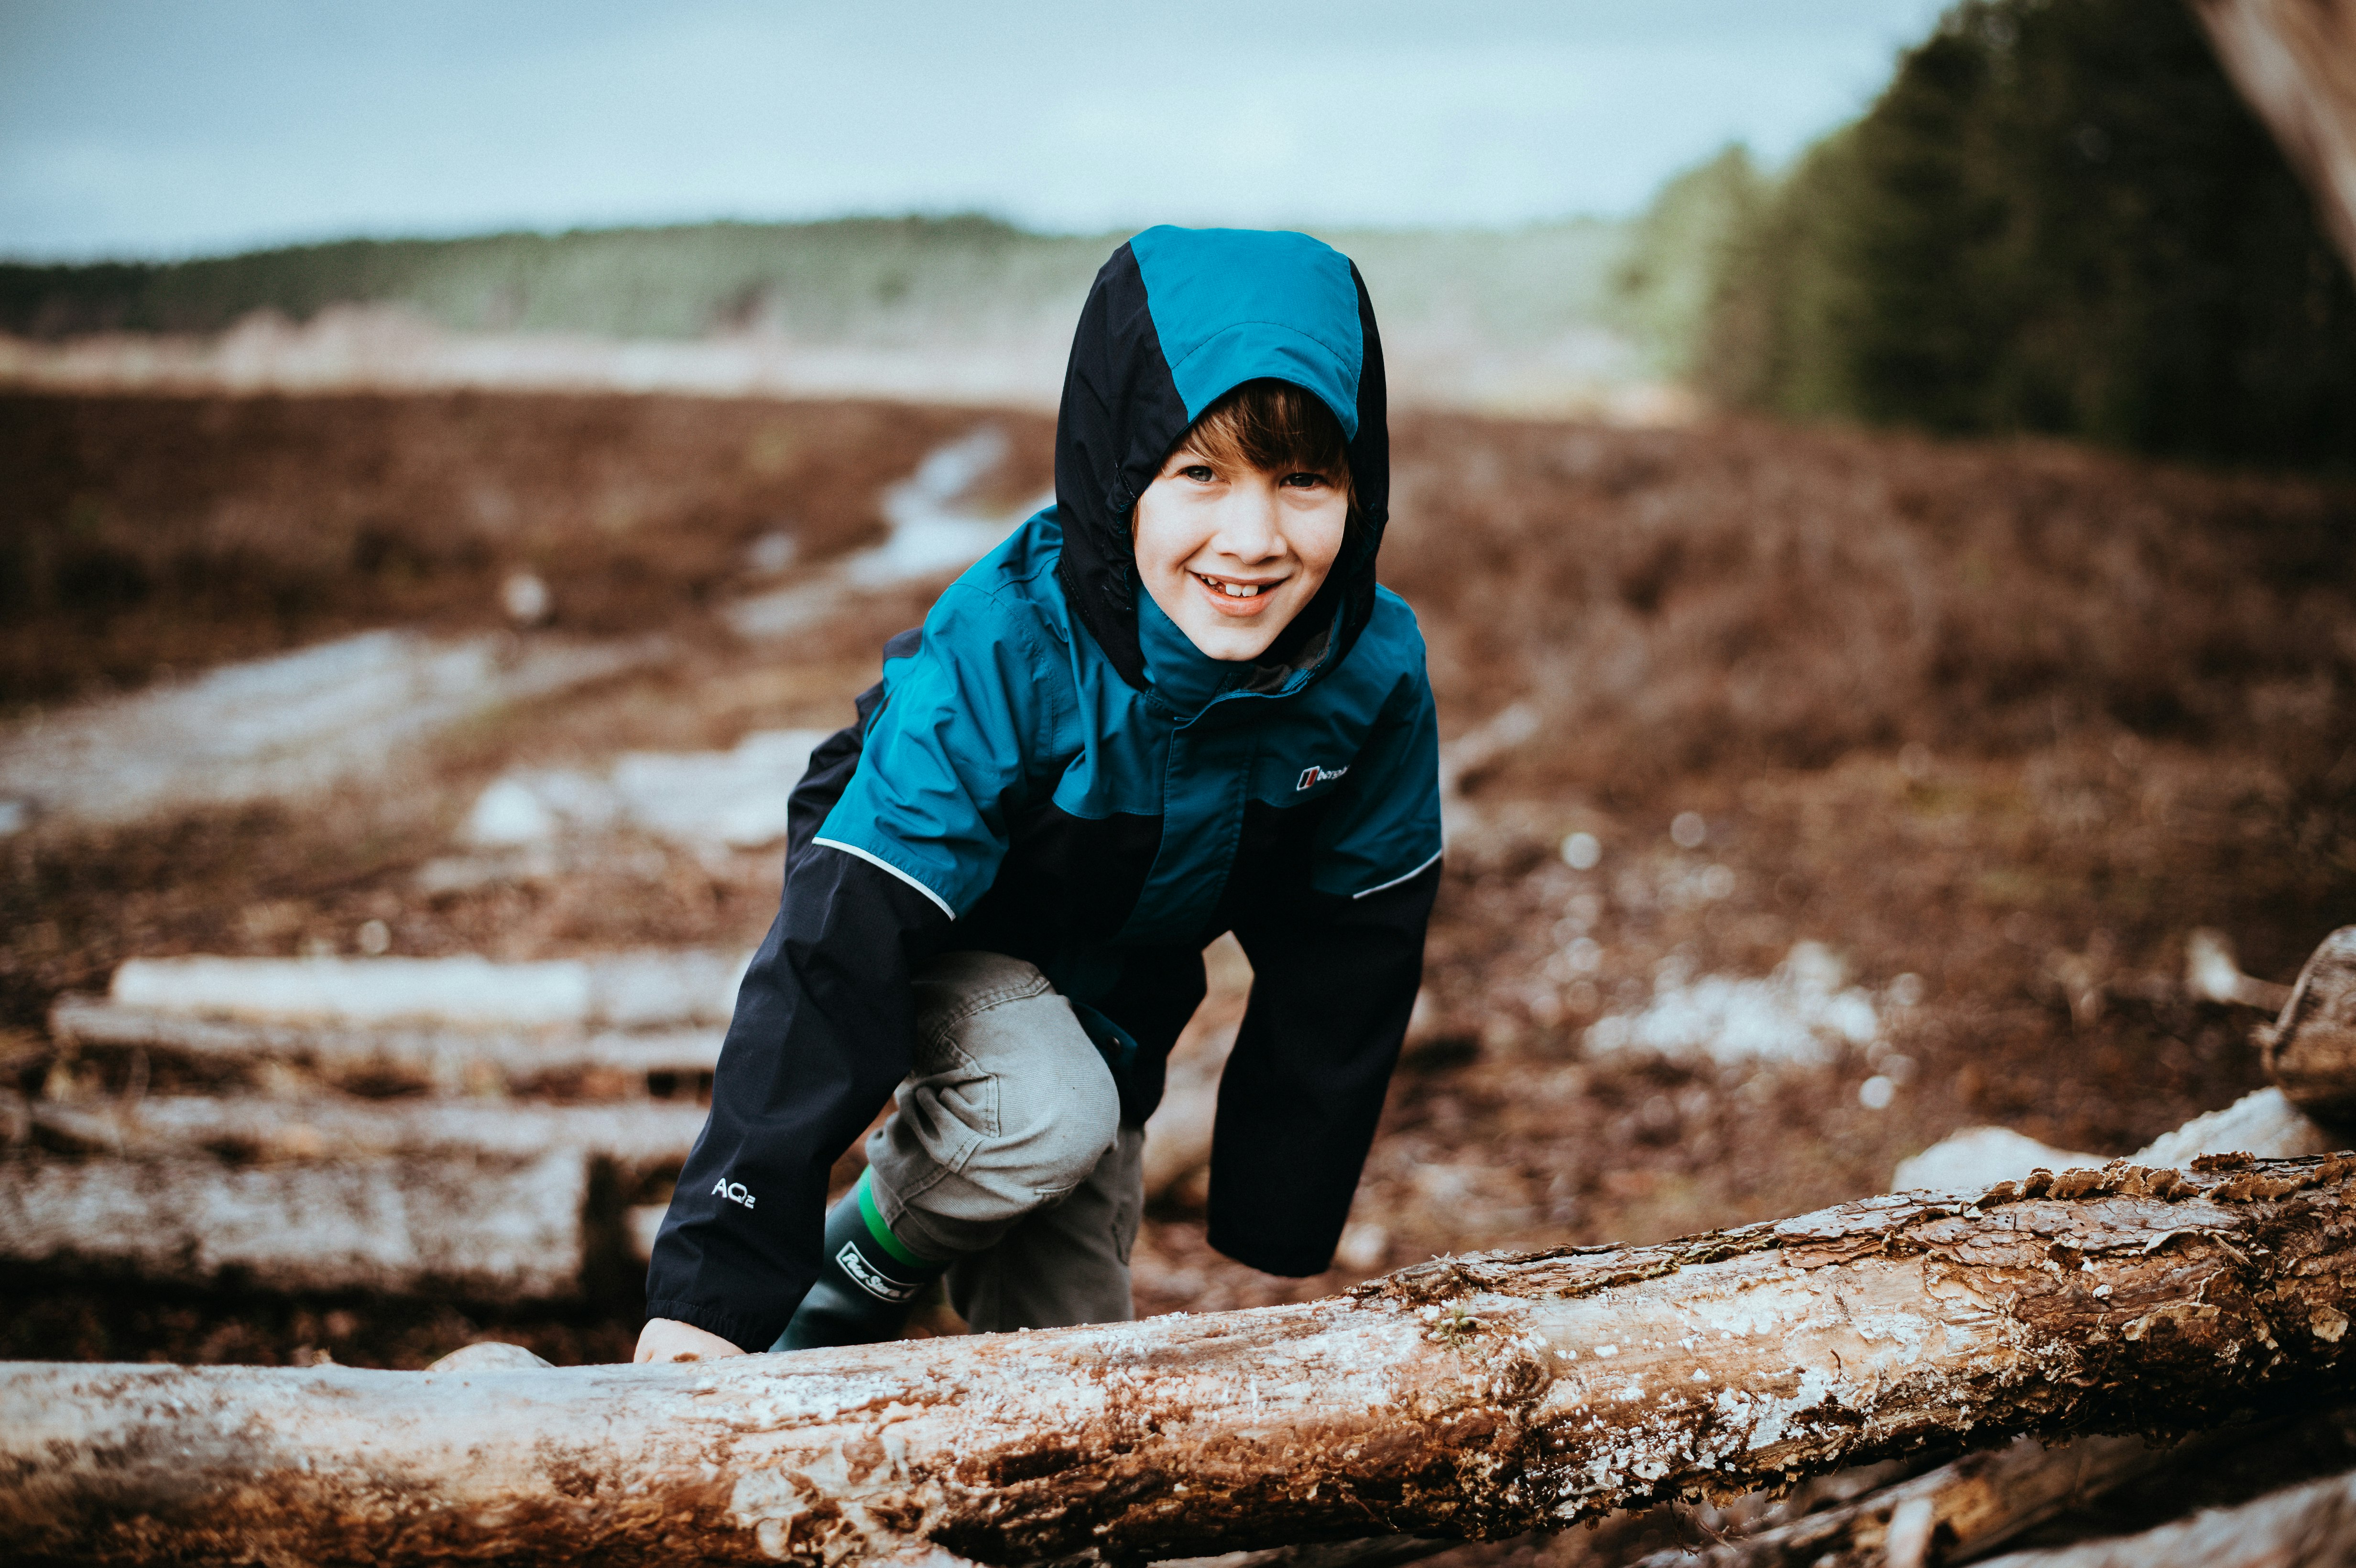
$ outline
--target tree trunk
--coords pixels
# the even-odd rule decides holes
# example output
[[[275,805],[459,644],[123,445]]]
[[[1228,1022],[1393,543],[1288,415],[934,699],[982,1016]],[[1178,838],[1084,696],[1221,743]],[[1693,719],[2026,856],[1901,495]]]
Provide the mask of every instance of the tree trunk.
[[[1982,1568],[2338,1568],[2356,1560],[2356,1475],[2343,1475],[2276,1492],[2235,1508],[2211,1510],[2130,1537],[2089,1541],[2063,1548],[2010,1554],[1984,1563]]]
[[[2190,1173],[2115,1165],[1954,1197],[1902,1194],[1662,1245],[1440,1260],[1308,1306],[680,1365],[449,1374],[26,1364],[0,1369],[0,1526],[21,1560],[134,1563],[240,1558],[405,1563],[461,1556],[824,1563],[947,1552],[991,1563],[1031,1563],[1088,1550],[1128,1562],[1389,1532],[1489,1538],[1668,1499],[1730,1494],[1957,1438],[2211,1426],[2233,1413],[2346,1397],[2356,1233],[2345,1212],[2356,1159],[2225,1160]]]
[[[2321,225],[2351,270],[2356,270],[2356,0],[2190,0],[2230,78],[2274,136],[2315,199]]]

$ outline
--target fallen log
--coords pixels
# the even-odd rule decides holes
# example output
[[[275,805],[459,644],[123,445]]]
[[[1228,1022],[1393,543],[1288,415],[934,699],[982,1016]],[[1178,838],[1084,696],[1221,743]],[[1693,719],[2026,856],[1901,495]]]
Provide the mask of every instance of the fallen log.
[[[445,1292],[474,1299],[552,1298],[577,1295],[593,1249],[586,1212],[592,1189],[590,1159],[579,1151],[562,1149],[530,1158],[446,1152],[429,1159],[375,1157],[296,1164],[239,1166],[199,1156],[64,1160],[19,1157],[0,1165],[0,1255],[16,1263],[130,1275],[144,1280],[202,1285],[234,1283],[275,1291]]]
[[[26,1561],[128,1563],[203,1559],[421,1563],[453,1558],[824,1563],[933,1554],[1012,1564],[1095,1551],[1102,1561],[1162,1558],[1387,1533],[1504,1536],[1667,1499],[1725,1495],[1954,1441],[2039,1433],[2203,1428],[2237,1413],[2344,1398],[2355,1378],[2344,1338],[2356,1285],[2355,1159],[2224,1160],[2186,1173],[2115,1165],[1960,1196],[1901,1194],[1665,1244],[1438,1260],[1321,1302],[1199,1317],[684,1364],[453,1373],[28,1364],[0,1367],[0,1533]]]
[[[2343,1475],[2269,1494],[2235,1508],[2214,1509],[2130,1537],[2094,1541],[2062,1548],[2013,1553],[1984,1563],[1983,1568],[2337,1568],[2356,1560],[2356,1475]]]
[[[685,1156],[704,1118],[692,1105],[516,1106],[489,1103],[374,1104],[343,1101],[277,1101],[176,1096],[101,1107],[16,1103],[17,1118],[48,1147],[22,1147],[0,1164],[0,1259],[52,1268],[87,1268],[185,1285],[239,1283],[273,1290],[452,1293],[477,1300],[578,1296],[591,1260],[642,1250],[637,1213],[621,1201]]]
[[[2356,1124],[2356,925],[2333,932],[2304,965],[2276,1025],[2259,1033],[2265,1071],[2288,1098],[2310,1116],[2340,1127]]]
[[[715,1069],[722,1038],[717,1029],[489,1030],[395,1025],[370,1028],[199,1016],[119,1004],[104,997],[69,994],[57,1000],[50,1012],[51,1034],[60,1041],[134,1049],[209,1062],[249,1067],[273,1061],[305,1068],[327,1084],[412,1085],[448,1093],[487,1088],[515,1090],[551,1080],[602,1072],[642,1081],[656,1073],[691,1079]]]
[[[1977,1455],[1699,1554],[1707,1568],[1783,1568],[1883,1552],[1901,1512],[1910,1509],[1948,1555],[1986,1550],[2036,1524],[2069,1500],[2103,1490],[2175,1461],[2182,1456],[2136,1439],[2094,1438],[2051,1449],[2029,1440],[2000,1455]],[[2163,1135],[2128,1159],[2144,1168],[2182,1168],[2205,1156],[2238,1153],[2268,1158],[2322,1155],[2347,1142],[2312,1119],[2279,1088],[2267,1088]],[[2058,1150],[1999,1127],[1968,1127],[1898,1165],[1893,1188],[1954,1190],[2024,1178],[2039,1168],[2071,1176],[2104,1164],[2101,1157]],[[2327,1019],[2347,1010],[2356,992],[2356,965],[2325,963],[2326,954],[2356,954],[2356,927],[2333,933],[2308,962],[2297,992],[2311,1017]],[[2340,1083],[2356,1083],[2356,1052],[2340,1059]],[[1645,1568],[1667,1568],[1671,1556],[1650,1559]]]
[[[616,953],[585,958],[495,963],[479,955],[271,958],[198,956],[130,959],[119,965],[110,984],[111,999],[124,1007],[196,1016],[363,1025],[409,1021],[493,1029],[605,1025],[629,1027],[727,1020],[746,958],[741,954],[685,950]]]
[[[244,1159],[355,1157],[377,1155],[457,1151],[486,1157],[530,1157],[556,1149],[571,1149],[629,1165],[652,1166],[682,1160],[703,1125],[706,1112],[690,1104],[633,1103],[572,1105],[519,1104],[490,1101],[366,1101],[337,1099],[278,1100],[165,1095],[95,1106],[34,1102],[28,1110],[33,1125],[90,1150],[130,1154],[209,1150]]]

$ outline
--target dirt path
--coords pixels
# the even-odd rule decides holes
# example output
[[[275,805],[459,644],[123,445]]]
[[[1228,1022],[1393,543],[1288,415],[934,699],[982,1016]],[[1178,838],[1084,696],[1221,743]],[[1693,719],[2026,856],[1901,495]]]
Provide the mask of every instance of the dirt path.
[[[307,798],[427,743],[441,731],[504,709],[674,656],[678,649],[660,635],[596,641],[527,633],[442,637],[390,630],[366,633],[264,659],[224,666],[193,679],[37,715],[0,735],[0,832],[15,831],[43,816],[91,825],[126,823],[162,813]],[[946,579],[985,552],[1049,496],[1011,508],[990,503],[987,486],[1012,456],[1005,430],[987,420],[926,455],[909,476],[884,489],[881,541],[837,560],[799,563],[789,535],[772,551],[787,584],[723,603],[719,615],[739,636],[762,642],[809,632],[862,601]],[[538,620],[548,591],[535,575],[523,589]]]

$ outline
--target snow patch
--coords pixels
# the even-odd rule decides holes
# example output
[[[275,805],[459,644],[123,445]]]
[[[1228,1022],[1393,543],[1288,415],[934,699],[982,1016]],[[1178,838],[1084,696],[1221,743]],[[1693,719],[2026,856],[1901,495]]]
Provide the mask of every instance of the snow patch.
[[[846,592],[872,592],[960,571],[1002,542],[1024,519],[1054,501],[1050,492],[1006,514],[978,510],[964,499],[967,492],[1004,461],[1010,443],[1002,429],[986,424],[927,454],[909,478],[886,489],[879,506],[891,530],[883,543],[851,556],[806,582],[740,601],[724,613],[738,635],[766,640],[798,633],[837,607]]]
[[[1977,1193],[2002,1181],[2018,1179],[2040,1168],[2056,1171],[2077,1167],[2099,1167],[2105,1162],[2104,1157],[2059,1149],[2003,1127],[1987,1125],[1965,1128],[1896,1165],[1891,1182],[1891,1191],[1929,1190]]]
[[[1651,1003],[1638,1013],[1607,1016],[1586,1030],[1587,1047],[1599,1055],[1641,1052],[1672,1058],[1700,1059],[1722,1065],[1769,1062],[1815,1067],[1831,1062],[1844,1046],[1865,1046],[1879,1035],[1881,1019],[1869,992],[1846,985],[1843,962],[1821,943],[1795,944],[1782,965],[1765,979],[1709,975],[1688,981],[1672,970],[1661,977]]]
[[[434,732],[503,705],[596,679],[662,656],[659,641],[602,645],[488,635],[441,640],[406,632],[378,630],[268,658],[225,666],[195,679],[41,717],[0,738],[0,790],[27,820],[36,811],[95,822],[131,822],[160,808],[226,805],[296,795],[383,769],[389,756]]]
[[[755,731],[729,752],[686,753],[626,752],[605,770],[532,769],[514,770],[493,782],[477,799],[460,832],[465,842],[477,848],[514,848],[566,837],[634,830],[677,844],[752,848],[781,841],[787,836],[788,800],[824,731]]]

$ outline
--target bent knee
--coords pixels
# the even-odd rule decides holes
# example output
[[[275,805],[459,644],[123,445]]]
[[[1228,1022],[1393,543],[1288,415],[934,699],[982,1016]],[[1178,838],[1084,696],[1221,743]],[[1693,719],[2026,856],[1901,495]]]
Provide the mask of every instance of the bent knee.
[[[958,1166],[967,1177],[1007,1198],[1057,1199],[1085,1180],[1119,1137],[1119,1098],[1110,1071],[1068,1003],[1027,963],[991,954],[943,955],[918,973],[920,1032],[968,1085],[960,1093],[975,1103],[960,1119],[980,1136]]]
[[[1119,1139],[1119,1099],[1108,1071],[1091,1050],[1088,1059],[1065,1070],[1012,1079],[1001,1085],[1014,1113],[1004,1119],[1001,1136],[977,1153],[977,1159],[989,1163],[1001,1179],[1044,1200],[1061,1197],[1085,1181]]]

